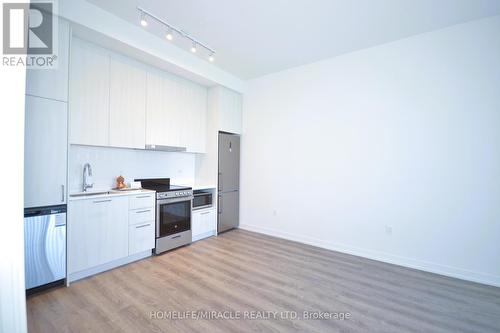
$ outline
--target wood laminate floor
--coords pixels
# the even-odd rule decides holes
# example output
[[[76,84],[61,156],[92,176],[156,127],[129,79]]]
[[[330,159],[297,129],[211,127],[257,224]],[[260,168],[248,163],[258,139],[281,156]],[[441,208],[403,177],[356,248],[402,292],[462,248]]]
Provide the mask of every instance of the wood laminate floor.
[[[500,332],[500,289],[383,263],[241,230],[234,230],[155,257],[150,258],[74,283],[68,288],[60,288],[30,297],[27,302],[29,332],[274,332]],[[213,319],[164,319],[169,315],[186,316],[186,311],[196,311],[199,316],[212,311]],[[304,310],[309,314],[328,312],[334,319],[304,319]],[[334,317],[342,314],[351,316],[343,320]],[[216,319],[223,316],[228,319]]]

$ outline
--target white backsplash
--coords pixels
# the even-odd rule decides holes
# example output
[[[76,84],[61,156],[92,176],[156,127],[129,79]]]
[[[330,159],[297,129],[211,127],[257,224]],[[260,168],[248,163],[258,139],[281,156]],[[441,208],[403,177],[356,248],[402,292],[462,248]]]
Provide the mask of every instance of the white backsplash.
[[[170,177],[173,184],[184,185],[193,185],[195,176],[195,154],[183,153],[152,151],[103,147],[71,145],[69,152],[69,185],[70,193],[79,192],[82,190],[83,177],[83,167],[86,162],[90,163],[92,168],[93,174],[91,182],[95,183],[93,189],[109,189],[115,186],[116,177],[120,175],[124,177],[127,184],[137,178],[161,178]]]

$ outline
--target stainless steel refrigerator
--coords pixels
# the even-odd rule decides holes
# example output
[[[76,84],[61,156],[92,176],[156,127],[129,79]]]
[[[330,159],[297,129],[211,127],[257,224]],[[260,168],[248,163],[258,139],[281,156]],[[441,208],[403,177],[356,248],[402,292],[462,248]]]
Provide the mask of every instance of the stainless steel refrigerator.
[[[219,132],[218,145],[218,222],[218,233],[223,232],[235,228],[239,225],[239,182],[240,160],[240,135]]]

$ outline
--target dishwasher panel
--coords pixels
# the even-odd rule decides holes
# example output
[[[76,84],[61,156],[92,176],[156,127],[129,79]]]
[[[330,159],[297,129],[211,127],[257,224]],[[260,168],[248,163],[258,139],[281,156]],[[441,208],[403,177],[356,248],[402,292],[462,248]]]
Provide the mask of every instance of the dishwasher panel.
[[[25,273],[26,289],[31,289],[62,280],[66,277],[66,206],[59,206],[37,209],[26,209],[24,221],[25,247]]]

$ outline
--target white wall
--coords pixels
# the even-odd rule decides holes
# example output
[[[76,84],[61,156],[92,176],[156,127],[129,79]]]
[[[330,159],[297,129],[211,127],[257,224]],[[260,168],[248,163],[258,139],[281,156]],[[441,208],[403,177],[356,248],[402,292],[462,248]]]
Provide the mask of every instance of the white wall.
[[[92,165],[94,189],[108,189],[116,186],[116,178],[121,174],[128,183],[136,178],[158,178],[171,177],[171,184],[184,185],[193,185],[195,172],[195,154],[125,149],[117,148],[71,145],[69,153],[69,187],[70,193],[82,191],[83,173],[83,165],[88,162]]]
[[[285,71],[249,81],[244,98],[241,189],[241,225],[245,228],[363,256],[500,286],[500,17],[476,21],[421,35]]]

